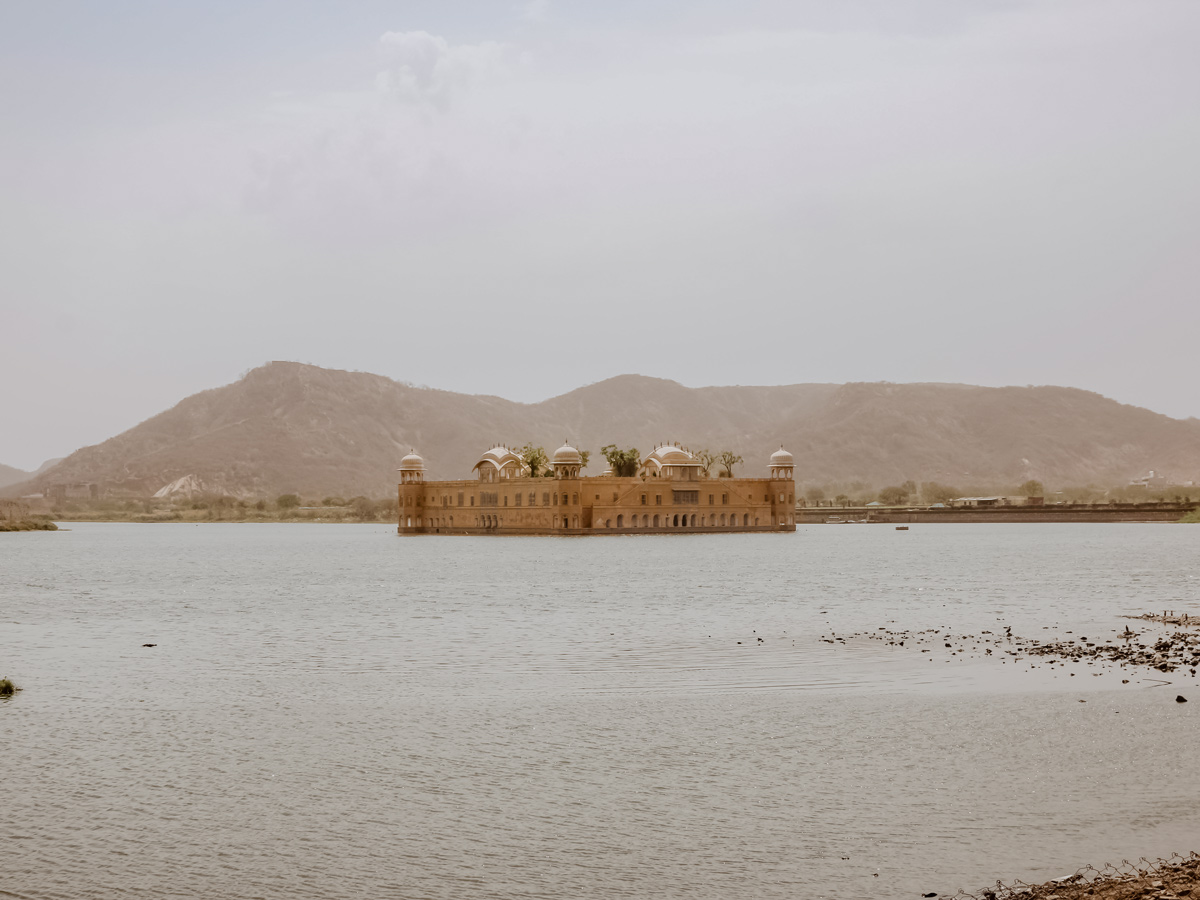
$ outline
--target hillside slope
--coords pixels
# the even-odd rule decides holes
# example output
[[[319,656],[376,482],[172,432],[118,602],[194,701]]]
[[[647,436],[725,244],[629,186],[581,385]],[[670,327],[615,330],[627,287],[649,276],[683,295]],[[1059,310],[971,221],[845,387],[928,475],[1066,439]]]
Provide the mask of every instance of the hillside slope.
[[[647,451],[658,441],[678,441],[693,448],[731,449],[745,457],[745,474],[763,472],[767,455],[782,443],[796,455],[798,481],[807,484],[859,480],[879,486],[912,478],[962,484],[1011,483],[1035,477],[1051,485],[1121,482],[1152,468],[1186,479],[1200,479],[1200,419],[1177,420],[1080,390],[1060,387],[988,388],[947,384],[820,384],[687,388],[672,381],[631,375],[617,377],[534,404],[413,387],[379,376],[278,361],[253,370],[236,383],[197,394],[106,442],[80,450],[18,488],[26,493],[73,481],[97,482],[105,489],[145,495],[189,474],[213,491],[266,496],[293,491],[311,496],[391,493],[399,459],[414,446],[426,459],[430,478],[468,477],[481,451],[498,442],[518,446],[529,440],[553,450],[566,438],[593,453],[592,474],[602,470],[599,447],[610,442]]]
[[[29,479],[33,473],[2,464],[0,464],[0,488],[23,482]]]

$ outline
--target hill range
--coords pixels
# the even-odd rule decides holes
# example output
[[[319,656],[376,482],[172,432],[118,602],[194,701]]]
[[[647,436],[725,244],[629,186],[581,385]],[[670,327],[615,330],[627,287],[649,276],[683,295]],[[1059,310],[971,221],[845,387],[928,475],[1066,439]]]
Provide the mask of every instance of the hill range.
[[[181,479],[203,490],[243,496],[272,496],[289,491],[308,496],[388,496],[394,491],[398,461],[413,447],[425,458],[430,479],[467,478],[483,450],[500,443],[518,447],[528,442],[553,450],[565,440],[592,452],[591,474],[604,469],[600,446],[613,443],[647,452],[660,442],[678,442],[693,449],[732,450],[746,459],[737,474],[759,474],[771,452],[784,444],[796,457],[796,480],[801,486],[859,482],[878,487],[910,480],[966,485],[1015,485],[1034,477],[1050,486],[1123,483],[1153,468],[1181,480],[1200,480],[1200,419],[1179,420],[1078,389],[1048,386],[991,388],[952,384],[853,383],[689,388],[668,380],[625,374],[534,404],[411,386],[381,376],[275,361],[251,371],[235,383],[189,396],[172,408],[100,444],[82,448],[60,462],[0,492],[11,495],[45,491],[55,484],[89,482],[106,492],[145,497]]]

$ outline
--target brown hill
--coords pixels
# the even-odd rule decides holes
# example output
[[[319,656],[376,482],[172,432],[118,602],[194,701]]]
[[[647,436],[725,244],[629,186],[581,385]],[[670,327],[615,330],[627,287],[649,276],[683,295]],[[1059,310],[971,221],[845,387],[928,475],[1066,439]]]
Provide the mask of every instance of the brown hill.
[[[542,444],[552,451],[564,438],[593,453],[592,473],[604,468],[598,449],[607,442],[649,450],[657,441],[678,441],[692,448],[731,449],[746,458],[745,473],[764,471],[767,456],[782,443],[796,455],[798,481],[808,485],[858,480],[878,486],[905,480],[1002,485],[1037,478],[1051,485],[1123,482],[1152,468],[1186,480],[1200,478],[1200,419],[1177,420],[1081,390],[1057,387],[991,388],[944,384],[815,384],[688,388],[671,381],[631,375],[615,377],[536,404],[415,387],[373,375],[278,361],[253,370],[236,383],[190,396],[171,409],[99,445],[84,448],[9,493],[26,493],[69,482],[97,482],[103,490],[147,495],[186,475],[213,491],[270,496],[287,491],[312,496],[392,493],[398,460],[414,446],[426,459],[430,478],[467,477],[480,452],[495,444]]]
[[[0,488],[23,482],[29,479],[33,473],[2,464],[0,464]]]

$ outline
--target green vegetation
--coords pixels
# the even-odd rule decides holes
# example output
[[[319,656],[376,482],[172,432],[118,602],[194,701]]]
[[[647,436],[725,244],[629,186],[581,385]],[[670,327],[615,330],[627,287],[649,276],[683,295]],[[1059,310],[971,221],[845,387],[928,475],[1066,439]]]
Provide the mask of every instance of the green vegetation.
[[[523,462],[529,467],[531,476],[536,478],[539,474],[546,475],[550,472],[549,459],[544,447],[536,446],[526,443],[520,453]]]
[[[636,475],[640,462],[640,453],[635,447],[624,451],[620,450],[614,445],[610,444],[601,448],[601,452],[605,457],[614,475],[622,477],[632,477]]]
[[[581,469],[587,468],[590,458],[590,451],[586,450],[580,450],[581,462]]]
[[[704,477],[709,477],[712,465],[716,462],[717,458],[712,452],[705,448],[694,454],[701,464],[701,470]]]
[[[284,510],[296,508],[300,505],[300,498],[295,494],[283,494],[277,498],[276,503],[279,509]]]
[[[8,678],[4,678],[0,680],[0,697],[11,697],[18,691],[22,689],[18,687]]]
[[[25,519],[14,521],[0,521],[0,532],[45,531],[53,531],[58,530],[58,526],[52,521],[45,519],[37,518],[39,519]]]
[[[1186,515],[1180,520],[1182,523],[1195,524],[1200,524],[1200,509],[1195,509]]]
[[[743,458],[729,450],[725,450],[718,454],[717,459],[721,466],[720,477],[733,478],[733,466],[743,463]]]
[[[909,493],[904,486],[888,486],[879,492],[879,501],[885,505],[890,506],[899,506],[907,504],[909,497]]]
[[[1040,481],[1031,479],[1022,484],[1016,492],[1027,497],[1031,497],[1044,496],[1044,486]]]

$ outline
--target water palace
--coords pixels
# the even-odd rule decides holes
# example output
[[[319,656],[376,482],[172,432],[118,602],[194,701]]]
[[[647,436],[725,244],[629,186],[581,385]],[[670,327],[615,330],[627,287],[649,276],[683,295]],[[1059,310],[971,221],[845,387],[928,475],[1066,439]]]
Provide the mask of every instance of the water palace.
[[[637,476],[619,477],[607,470],[599,476],[582,477],[583,457],[577,448],[565,444],[554,452],[551,462],[552,477],[534,477],[520,455],[500,445],[485,452],[473,469],[474,479],[426,482],[424,460],[414,452],[402,459],[400,467],[398,533],[403,534],[443,534],[568,535],[795,531],[794,457],[782,448],[770,456],[768,478],[706,477],[701,461],[678,445],[661,445],[641,462]]]

